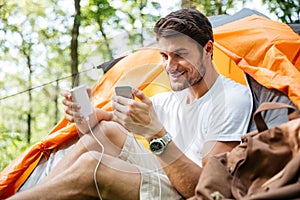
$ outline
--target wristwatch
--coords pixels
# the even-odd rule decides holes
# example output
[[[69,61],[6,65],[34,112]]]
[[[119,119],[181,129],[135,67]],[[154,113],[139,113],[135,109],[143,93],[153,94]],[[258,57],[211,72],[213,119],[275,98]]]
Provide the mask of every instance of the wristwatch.
[[[149,144],[149,147],[151,151],[152,152],[157,155],[158,155],[162,154],[167,146],[172,140],[172,139],[171,135],[167,132],[166,133],[163,137],[159,138],[152,139]]]

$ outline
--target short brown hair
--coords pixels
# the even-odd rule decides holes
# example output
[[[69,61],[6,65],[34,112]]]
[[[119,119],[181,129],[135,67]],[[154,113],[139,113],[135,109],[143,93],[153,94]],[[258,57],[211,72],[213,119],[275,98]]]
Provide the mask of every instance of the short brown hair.
[[[186,8],[188,9],[183,9],[173,12],[162,18],[157,21],[154,27],[154,31],[156,35],[157,41],[161,37],[169,37],[174,36],[178,34],[183,34],[190,37],[197,42],[203,47],[209,40],[213,41],[213,33],[211,24],[206,16],[199,11],[195,9],[191,8]]]

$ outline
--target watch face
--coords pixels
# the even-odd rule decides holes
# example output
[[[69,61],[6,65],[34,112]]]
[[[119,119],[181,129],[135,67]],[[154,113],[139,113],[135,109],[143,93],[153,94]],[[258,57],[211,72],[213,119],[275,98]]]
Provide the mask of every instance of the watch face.
[[[162,151],[164,147],[164,145],[159,141],[155,141],[151,142],[150,146],[149,146],[151,151],[154,153],[158,153],[162,152]]]

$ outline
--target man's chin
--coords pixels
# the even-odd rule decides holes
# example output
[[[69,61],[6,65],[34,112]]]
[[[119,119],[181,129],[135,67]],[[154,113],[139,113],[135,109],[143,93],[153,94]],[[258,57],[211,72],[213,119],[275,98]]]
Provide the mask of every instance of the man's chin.
[[[189,87],[188,85],[175,83],[176,84],[172,83],[174,84],[171,83],[171,89],[174,91],[181,91]]]

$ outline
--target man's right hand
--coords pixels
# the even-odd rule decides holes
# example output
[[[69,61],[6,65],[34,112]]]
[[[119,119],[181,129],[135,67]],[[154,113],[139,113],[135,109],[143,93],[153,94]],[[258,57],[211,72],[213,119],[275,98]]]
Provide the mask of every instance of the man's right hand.
[[[87,125],[87,122],[83,115],[79,113],[80,109],[80,105],[72,101],[72,93],[66,90],[62,90],[61,95],[65,98],[63,98],[62,102],[65,107],[64,109],[65,113],[65,118],[70,122],[75,122],[77,127],[80,131],[81,133],[85,133],[89,132],[89,129]],[[89,122],[90,127],[94,127],[96,125],[102,120],[108,121],[112,120],[113,115],[112,114],[112,113],[99,108],[94,108],[94,113],[90,115]],[[87,87],[87,91],[90,98],[91,95],[91,89]]]
[[[67,91],[68,90],[63,90],[61,93],[61,94],[64,98],[62,101],[62,102],[65,107],[64,109],[65,113],[65,118],[70,122],[75,122],[80,124],[84,122],[85,119],[84,118],[82,114],[80,114],[80,105],[72,101],[72,96],[71,92]],[[89,87],[87,90],[89,96],[89,98],[91,94],[91,90]]]

